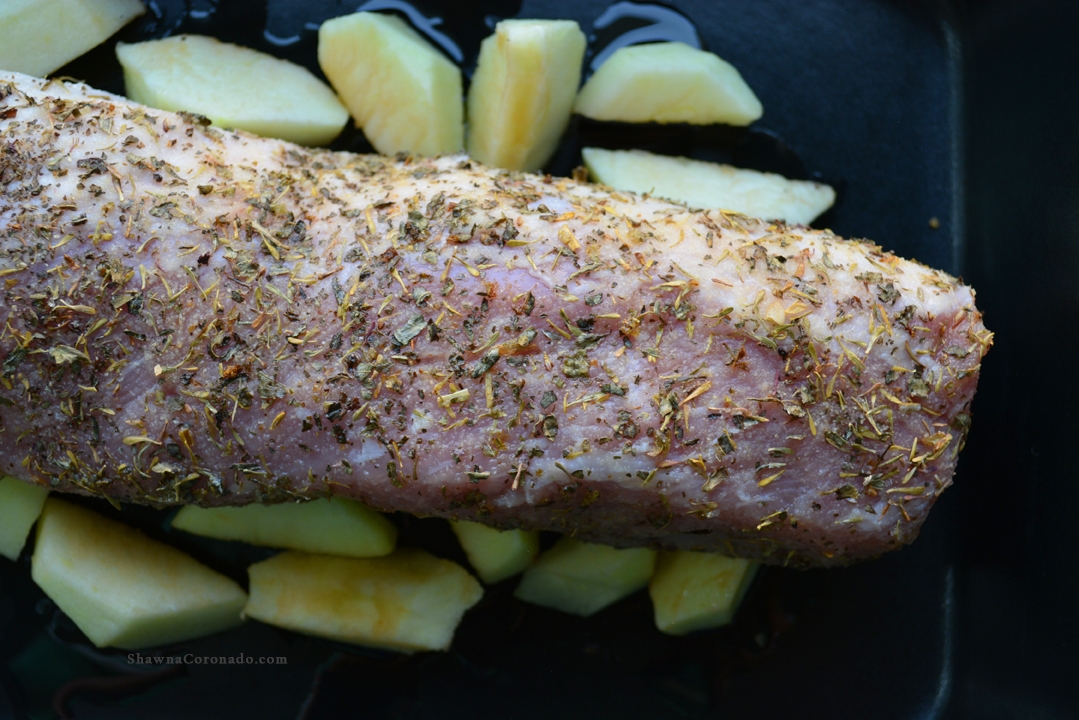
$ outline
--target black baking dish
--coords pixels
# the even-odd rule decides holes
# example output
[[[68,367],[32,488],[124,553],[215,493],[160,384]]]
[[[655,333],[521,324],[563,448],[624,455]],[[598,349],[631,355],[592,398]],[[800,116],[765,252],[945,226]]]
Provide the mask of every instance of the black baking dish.
[[[301,637],[252,623],[228,633],[168,648],[166,655],[285,657],[287,665],[189,665],[164,670],[129,660],[127,653],[95,651],[29,580],[28,551],[18,564],[0,560],[0,717],[49,717],[54,706],[77,718],[253,717],[532,718],[756,717],[769,712],[812,718],[1075,718],[1078,578],[1070,568],[1079,546],[1071,522],[1079,485],[1068,472],[1077,390],[1066,374],[1078,343],[1071,329],[1079,307],[1069,274],[1079,251],[1079,44],[1079,4],[1064,0],[996,1],[830,0],[715,0],[668,3],[693,24],[704,46],[736,65],[763,102],[766,115],[749,130],[637,127],[575,122],[549,171],[566,175],[578,163],[581,144],[645,148],[828,181],[840,191],[837,206],[818,222],[844,236],[871,237],[887,249],[963,276],[974,288],[997,345],[985,362],[971,435],[956,477],[913,547],[850,569],[803,572],[770,568],[761,574],[732,627],[677,639],[654,630],[648,597],[640,593],[586,621],[522,604],[512,598],[513,580],[494,587],[465,620],[450,652],[408,658]],[[160,0],[115,39],[131,41],[184,32],[211,34],[316,68],[316,23],[355,9],[358,0]],[[507,17],[571,18],[589,33],[610,0],[413,3],[424,15],[444,18],[436,28],[459,44],[467,72],[491,20]],[[171,541],[242,581],[245,565],[265,551],[169,535]],[[113,40],[57,72],[123,93]],[[420,543],[456,560],[459,552],[443,523],[401,517],[402,542]],[[133,507],[122,514],[150,534],[165,537],[168,513]],[[612,37],[649,21],[626,21],[593,33],[592,53]],[[337,148],[368,151],[361,134],[347,129]]]

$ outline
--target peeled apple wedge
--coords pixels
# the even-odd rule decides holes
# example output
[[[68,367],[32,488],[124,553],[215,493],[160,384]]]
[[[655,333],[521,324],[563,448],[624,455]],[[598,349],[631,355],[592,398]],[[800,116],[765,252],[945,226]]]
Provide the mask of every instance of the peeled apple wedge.
[[[586,39],[576,22],[565,20],[505,20],[498,23],[494,34],[483,41],[468,95],[468,154],[481,162],[494,167],[524,171],[537,171],[550,159],[569,121],[580,79]]]
[[[240,507],[203,508],[195,506],[184,506],[173,520],[172,527],[189,533],[218,539],[240,541],[257,545],[355,557],[372,557],[385,555],[394,551],[397,535],[396,527],[383,515],[357,502],[342,498],[272,505],[252,504]]]
[[[32,563],[32,578],[57,605],[65,612],[95,645],[134,649],[162,645],[206,635],[240,624],[246,594],[234,581],[205,567],[181,551],[147,537],[135,529],[78,506],[49,497],[40,520]]]
[[[519,573],[529,566],[539,553],[539,532],[515,529],[503,531],[470,521],[449,521],[471,565],[484,583],[493,584]]]
[[[526,602],[586,617],[591,615],[642,588],[647,584],[652,574],[656,552],[645,548],[619,549],[604,545],[583,542],[569,537],[564,537],[526,570],[515,592],[517,598]]]
[[[605,61],[585,84],[578,95],[574,110],[579,114],[598,120],[632,122],[747,125],[763,115],[761,103],[735,68],[715,55],[676,41],[621,47]]]
[[[3,0],[0,4],[0,69],[43,77],[105,41],[131,20],[145,12],[143,4],[138,0]]]
[[[220,127],[245,130],[261,136],[278,138],[310,146],[329,144],[340,132],[348,120],[348,112],[329,87],[304,67],[251,49],[196,35],[182,35],[159,40],[117,45],[116,54],[123,68],[127,96],[134,101],[163,110],[193,112],[204,116]]]
[[[638,150],[616,151],[597,148],[584,148],[581,153],[592,179],[616,189],[650,194],[684,203],[693,208],[730,210],[750,216],[771,220],[782,220],[794,224],[808,224],[833,205],[835,198],[834,188],[822,183],[788,179],[779,175],[679,157],[662,156]]]
[[[26,483],[11,477],[1,477],[0,482],[0,554],[12,560],[16,560],[20,554],[32,527],[40,514],[49,491],[46,488]]]
[[[653,602],[655,619],[658,629],[667,634],[680,635],[696,630],[723,626],[730,622],[757,571],[758,563],[708,552],[664,551],[659,554],[649,586],[649,592]]]
[[[464,148],[463,97],[461,73],[457,67],[399,17],[370,12],[360,12],[326,21],[319,30],[318,58],[321,68],[350,111],[357,125],[378,152],[385,154],[404,152],[422,155],[434,155],[457,152]]]
[[[344,558],[288,551],[249,567],[250,599],[244,611],[245,616],[286,629],[341,641],[407,652],[448,649],[463,613],[482,598],[483,588],[469,573],[458,565],[418,549],[402,548],[388,556],[368,559]]]

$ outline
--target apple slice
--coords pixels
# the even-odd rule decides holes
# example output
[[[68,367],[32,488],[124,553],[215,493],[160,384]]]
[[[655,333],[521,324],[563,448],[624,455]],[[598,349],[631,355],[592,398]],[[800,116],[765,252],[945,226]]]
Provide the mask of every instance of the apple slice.
[[[449,649],[455,630],[466,610],[476,604],[482,596],[483,588],[469,573],[458,565],[418,549],[402,548],[388,556],[368,559],[344,558],[288,551],[249,567],[250,599],[244,611],[245,616],[291,630],[347,642],[408,652]]]
[[[496,583],[519,573],[529,566],[539,553],[539,532],[515,529],[503,531],[475,522],[450,520],[451,526],[467,556],[470,564],[484,582],[488,584]]]
[[[31,529],[41,512],[49,491],[43,487],[29,484],[11,477],[1,477],[0,482],[0,554],[12,560],[16,560],[20,554]]]
[[[587,617],[642,588],[647,584],[652,574],[656,552],[645,548],[619,549],[604,545],[587,543],[568,537],[564,537],[526,570],[514,594],[523,601]]]
[[[318,55],[320,66],[351,112],[355,122],[378,152],[386,154],[405,152],[421,155],[435,155],[460,151],[464,144],[462,80],[460,70],[406,23],[396,16],[361,11],[322,23],[319,33]]]
[[[105,41],[131,20],[146,12],[141,0],[6,0],[0,3],[0,69],[43,77]]]
[[[639,150],[617,151],[585,147],[581,152],[592,179],[616,189],[650,194],[684,203],[693,208],[730,210],[754,217],[797,224],[809,224],[835,202],[835,190],[824,183],[788,179],[779,175],[679,157],[662,156]]]
[[[172,521],[172,527],[190,533],[218,539],[242,541],[250,544],[356,557],[374,557],[391,553],[396,545],[397,528],[380,513],[357,502],[342,498],[272,505],[252,504],[240,507],[203,508],[195,506],[184,506]]]
[[[193,112],[209,118],[216,125],[313,146],[328,144],[340,133],[348,119],[348,112],[328,86],[305,68],[251,49],[196,35],[182,35],[164,39],[131,44],[118,43],[116,53],[124,71],[126,94],[134,101],[164,110]]]
[[[678,42],[664,42],[620,48],[603,63],[581,89],[574,108],[576,113],[598,120],[638,122],[747,125],[761,117],[763,110],[761,103],[735,68],[715,55]]]
[[[240,624],[246,594],[234,581],[205,567],[181,551],[147,537],[135,529],[87,509],[49,497],[40,520],[32,563],[32,578],[57,605],[65,612],[95,645],[137,649],[166,644],[210,634]]]
[[[728,624],[736,611],[758,568],[758,563],[706,552],[676,551],[670,552],[664,551],[659,554],[649,588],[654,607],[656,625],[662,632],[674,635],[682,635],[695,630],[718,627]]]
[[[468,94],[468,152],[474,158],[490,166],[513,170],[532,171],[540,169],[552,156],[568,123],[579,84],[586,39],[576,22],[565,20],[503,20],[496,25],[495,34],[482,41],[477,65]]]

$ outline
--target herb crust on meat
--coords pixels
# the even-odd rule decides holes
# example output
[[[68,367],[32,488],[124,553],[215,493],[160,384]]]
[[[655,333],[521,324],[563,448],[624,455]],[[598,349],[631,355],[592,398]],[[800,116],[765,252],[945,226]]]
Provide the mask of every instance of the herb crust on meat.
[[[389,158],[320,151],[215,128],[198,116],[151,110],[84,86],[0,72],[0,269],[4,315],[0,341],[0,470],[50,488],[143,503],[221,505],[345,495],[382,509],[565,532],[597,542],[717,551],[798,567],[839,565],[878,555],[913,540],[933,503],[949,484],[967,432],[980,363],[991,344],[970,288],[942,272],[832,233],[684,206],[558,178],[486,169],[465,157]]]

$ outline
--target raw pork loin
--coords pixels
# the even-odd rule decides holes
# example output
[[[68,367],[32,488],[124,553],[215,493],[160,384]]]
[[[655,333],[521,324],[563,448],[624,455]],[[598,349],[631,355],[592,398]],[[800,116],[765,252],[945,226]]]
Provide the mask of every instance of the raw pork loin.
[[[542,528],[611,544],[712,550],[802,567],[838,565],[877,555],[913,540],[937,496],[949,485],[967,430],[981,360],[991,343],[970,289],[946,274],[832,233],[685,207],[563,179],[491,170],[462,157],[392,159],[321,151],[213,128],[198,116],[154,111],[87,87],[0,73],[0,274],[3,284],[0,391],[0,471],[52,488],[142,503],[224,505],[344,495],[385,510],[471,519],[502,527]]]

